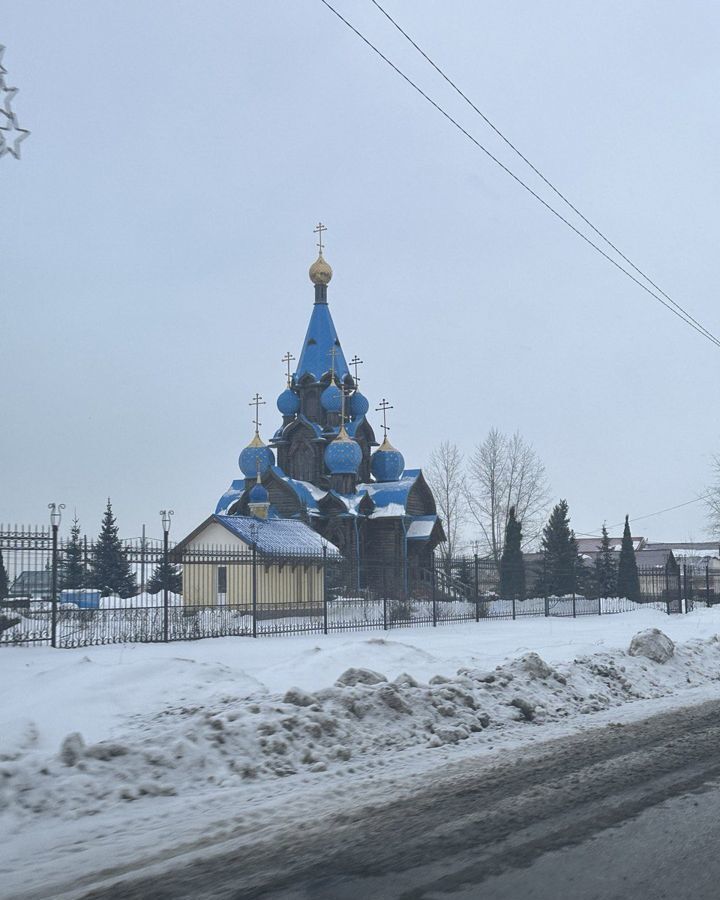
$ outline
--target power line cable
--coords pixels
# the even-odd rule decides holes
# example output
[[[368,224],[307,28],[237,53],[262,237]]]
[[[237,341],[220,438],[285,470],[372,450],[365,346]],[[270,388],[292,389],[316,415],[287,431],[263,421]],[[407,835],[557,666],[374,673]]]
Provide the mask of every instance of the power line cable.
[[[651,278],[630,259],[567,198],[519,149],[476,105],[459,87],[430,57],[402,27],[381,5],[377,0],[370,0],[374,5],[453,89],[483,120],[498,136],[564,203],[635,271],[642,277],[666,299],[709,337],[716,340],[715,336],[669,295]]]
[[[553,207],[490,151],[400,69],[326,0],[319,0],[405,81],[479,149],[485,154],[550,212],[610,263],[687,325],[720,349],[720,339],[703,329],[640,281]]]
[[[707,499],[707,495],[703,495],[668,508],[663,509],[652,513],[640,516],[629,518],[629,522],[635,522],[640,521],[658,516],[668,512],[676,510]],[[602,537],[599,534],[591,533],[576,532],[577,535],[584,537]],[[624,521],[604,527],[608,529],[616,528],[624,525]]]

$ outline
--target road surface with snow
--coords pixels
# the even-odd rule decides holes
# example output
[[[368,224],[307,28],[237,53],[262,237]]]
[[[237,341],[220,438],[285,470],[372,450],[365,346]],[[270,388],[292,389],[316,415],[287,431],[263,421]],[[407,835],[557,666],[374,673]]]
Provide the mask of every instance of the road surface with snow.
[[[425,629],[267,640],[224,639],[163,645],[112,646],[65,652],[42,648],[7,648],[0,653],[0,678],[5,686],[0,712],[0,874],[4,898],[75,898],[93,890],[115,891],[123,880],[161,875],[153,890],[173,871],[256,848],[289,847],[300,836],[329,842],[324,822],[370,822],[375,812],[383,819],[389,799],[411,817],[414,803],[432,786],[438,807],[451,772],[467,780],[482,767],[499,772],[511,760],[531,772],[541,743],[605,730],[612,722],[629,725],[643,717],[720,698],[720,608],[671,617],[650,610],[587,620],[498,621]],[[662,628],[676,643],[675,654],[664,663],[627,654],[632,635],[648,626]],[[283,874],[287,852],[273,852],[274,876]],[[317,878],[307,865],[301,878]],[[699,756],[688,746],[688,759]]]
[[[625,725],[617,724],[547,743],[528,754],[489,763],[466,759],[408,797],[346,810],[296,831],[279,828],[217,857],[178,868],[157,878],[137,880],[86,894],[88,900],[110,896],[119,900],[147,898],[274,898],[278,900],[348,900],[398,898],[421,900],[450,897],[460,900],[515,900],[519,897],[552,900],[562,896],[575,900],[679,897],[716,898],[720,866],[716,850],[720,827],[720,791],[714,782],[720,775],[720,699]]]

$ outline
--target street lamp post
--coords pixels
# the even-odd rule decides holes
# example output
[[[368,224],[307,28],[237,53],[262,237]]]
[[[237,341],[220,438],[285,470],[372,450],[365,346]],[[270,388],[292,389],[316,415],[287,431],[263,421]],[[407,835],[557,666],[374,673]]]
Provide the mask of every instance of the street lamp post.
[[[51,643],[52,647],[57,647],[57,606],[58,584],[58,532],[62,517],[62,511],[65,507],[65,504],[49,503],[48,508],[50,511],[50,520],[52,531],[52,551],[51,584]]]
[[[163,638],[166,643],[169,639],[169,606],[168,585],[169,563],[169,534],[171,523],[171,518],[174,514],[174,510],[161,510],[160,513],[163,531]]]

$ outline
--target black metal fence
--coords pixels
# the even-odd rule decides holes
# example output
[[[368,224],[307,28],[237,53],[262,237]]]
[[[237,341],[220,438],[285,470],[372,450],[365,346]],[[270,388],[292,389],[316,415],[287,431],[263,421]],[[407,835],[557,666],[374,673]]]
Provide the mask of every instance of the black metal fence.
[[[699,602],[709,605],[720,601],[720,574],[707,567],[671,573],[660,569],[640,569],[640,596],[636,600],[592,596],[588,590],[556,597],[538,588],[526,599],[502,597],[497,571],[492,561],[471,557],[434,561],[430,568],[393,567],[375,560],[364,560],[360,567],[325,555],[266,554],[226,547],[204,547],[179,553],[145,541],[128,542],[123,549],[139,589],[133,596],[101,595],[88,575],[83,585],[66,585],[64,578],[70,542],[59,541],[50,529],[0,529],[0,549],[8,583],[0,600],[0,646],[45,643],[58,647],[75,647],[122,642],[154,642],[226,636],[257,636],[302,633],[325,633],[530,617],[574,617],[625,612],[649,606],[670,614],[689,611]],[[146,590],[152,575],[162,565],[176,569],[176,592],[166,582],[156,594]],[[92,543],[82,542],[84,565],[91,573]]]

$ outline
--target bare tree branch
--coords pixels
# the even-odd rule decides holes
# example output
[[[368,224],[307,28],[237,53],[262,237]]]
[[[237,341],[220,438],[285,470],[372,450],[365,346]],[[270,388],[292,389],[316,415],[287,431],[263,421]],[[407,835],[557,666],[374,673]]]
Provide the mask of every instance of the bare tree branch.
[[[462,454],[456,445],[449,442],[444,442],[431,454],[426,471],[427,479],[435,497],[439,513],[446,533],[447,541],[439,549],[443,558],[451,559],[458,552],[462,529],[467,517],[464,463]]]
[[[711,533],[715,537],[720,538],[720,454],[713,458],[712,468],[714,477],[714,482],[708,489],[706,499],[706,503],[708,522]]]
[[[533,541],[539,534],[548,504],[549,492],[545,467],[530,444],[517,432],[511,436],[506,436],[493,427],[483,442],[476,447],[469,461],[466,494],[469,512],[482,536],[485,550],[499,566],[510,507],[515,507],[517,517],[523,524],[523,530],[528,540]]]

